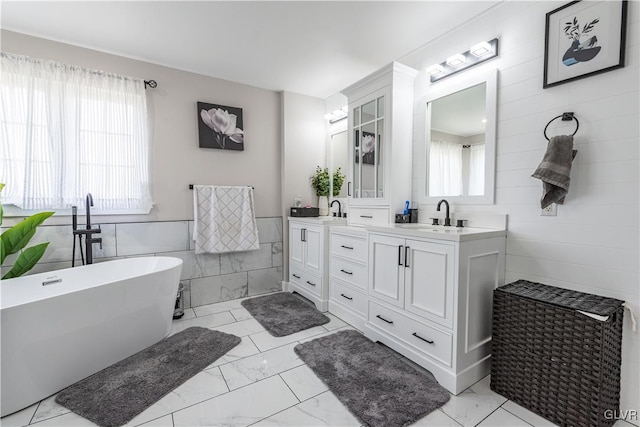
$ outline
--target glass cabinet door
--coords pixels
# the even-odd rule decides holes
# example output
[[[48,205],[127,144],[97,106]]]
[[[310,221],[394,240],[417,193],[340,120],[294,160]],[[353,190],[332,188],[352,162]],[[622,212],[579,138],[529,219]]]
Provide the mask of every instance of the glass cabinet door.
[[[384,97],[380,96],[357,107],[353,108],[353,159],[352,170],[353,192],[351,196],[355,198],[367,199],[384,197],[383,146],[384,124]]]

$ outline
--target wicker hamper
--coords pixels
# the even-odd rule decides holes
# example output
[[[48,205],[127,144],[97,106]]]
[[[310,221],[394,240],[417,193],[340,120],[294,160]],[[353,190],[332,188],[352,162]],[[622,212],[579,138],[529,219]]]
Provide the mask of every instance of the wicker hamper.
[[[623,301],[521,280],[494,290],[491,385],[491,389],[524,407],[561,426],[611,426],[616,421],[609,414],[619,412],[619,405]],[[605,321],[598,320],[579,312],[581,311],[608,317]]]

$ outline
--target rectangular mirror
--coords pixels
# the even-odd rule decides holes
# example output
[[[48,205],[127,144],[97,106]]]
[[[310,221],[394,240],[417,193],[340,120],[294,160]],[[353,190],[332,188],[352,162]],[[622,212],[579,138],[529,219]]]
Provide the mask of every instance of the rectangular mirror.
[[[467,76],[463,79],[450,80],[447,85],[433,85],[421,103],[420,119],[425,123],[424,132],[424,145],[420,189],[421,203],[432,204],[443,198],[458,204],[492,204],[494,201],[496,113],[497,89],[497,69],[488,74]]]

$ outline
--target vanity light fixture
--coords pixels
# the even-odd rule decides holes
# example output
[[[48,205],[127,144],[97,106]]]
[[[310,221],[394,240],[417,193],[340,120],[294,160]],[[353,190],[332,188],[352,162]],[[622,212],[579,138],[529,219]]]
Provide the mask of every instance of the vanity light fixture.
[[[470,48],[470,53],[476,57],[480,57],[485,54],[491,51],[491,46],[490,44],[484,41],[475,45]]]
[[[330,122],[328,123],[334,123],[343,119],[347,117],[348,107],[349,106],[345,106],[340,109],[335,109],[332,113],[328,113],[324,115],[324,118]]]
[[[427,68],[426,72],[430,75],[430,81],[433,83],[444,78],[483,62],[498,56],[498,37],[488,41],[484,41],[472,46],[468,51],[448,57],[447,60],[439,64],[434,64]]]
[[[443,72],[444,70],[443,66],[442,66],[439,64],[434,64],[427,68],[426,72],[430,75],[436,75]]]
[[[460,54],[457,54],[447,58],[446,63],[448,65],[451,67],[457,67],[465,63],[466,59],[464,55]]]

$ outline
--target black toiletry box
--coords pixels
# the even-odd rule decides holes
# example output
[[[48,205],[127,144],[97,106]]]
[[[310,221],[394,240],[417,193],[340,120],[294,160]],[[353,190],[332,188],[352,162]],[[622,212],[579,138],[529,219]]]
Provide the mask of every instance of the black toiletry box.
[[[291,207],[290,212],[290,216],[293,217],[318,217],[319,215],[319,208],[315,207]]]

